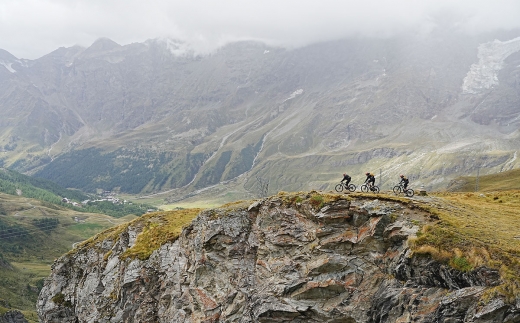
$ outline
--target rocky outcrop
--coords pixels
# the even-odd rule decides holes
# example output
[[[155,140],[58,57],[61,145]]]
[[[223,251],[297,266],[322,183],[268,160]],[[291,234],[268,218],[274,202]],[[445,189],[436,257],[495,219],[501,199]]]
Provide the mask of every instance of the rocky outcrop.
[[[478,54],[479,62],[472,65],[470,70],[464,79],[462,87],[463,92],[472,94],[479,93],[498,84],[498,72],[503,66],[504,60],[513,53],[520,51],[520,37],[519,37],[503,42],[495,39],[494,41],[481,44],[478,49]]]
[[[20,311],[12,310],[0,315],[0,323],[28,323],[28,322]]]
[[[398,202],[358,198],[353,200],[338,196],[324,204],[310,195],[290,199],[280,195],[252,203],[247,207],[225,208],[204,211],[186,228],[175,242],[164,244],[147,259],[121,259],[122,252],[133,246],[142,228],[137,221],[117,235],[86,246],[56,261],[39,297],[38,313],[42,322],[346,322],[520,322],[520,304],[510,305],[497,298],[483,304],[481,297],[488,288],[499,283],[500,277],[495,270],[480,268],[468,273],[462,273],[423,256],[413,256],[407,244],[408,238],[415,235],[419,228],[416,224],[429,220],[427,213]]]

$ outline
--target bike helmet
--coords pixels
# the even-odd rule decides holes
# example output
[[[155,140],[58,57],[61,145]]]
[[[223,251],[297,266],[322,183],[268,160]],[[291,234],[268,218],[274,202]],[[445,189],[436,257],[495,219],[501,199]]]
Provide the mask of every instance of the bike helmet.
[[[343,173],[343,176],[347,175],[345,174],[347,173]]]
[[[403,178],[405,176],[401,174],[400,177]]]
[[[367,177],[370,173],[368,172],[366,173]]]

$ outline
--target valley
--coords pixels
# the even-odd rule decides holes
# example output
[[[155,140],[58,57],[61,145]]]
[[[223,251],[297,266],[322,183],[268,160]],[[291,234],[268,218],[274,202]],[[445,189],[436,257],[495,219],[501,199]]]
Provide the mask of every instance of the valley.
[[[20,196],[16,196],[0,193],[0,315],[11,309],[21,310],[27,320],[31,322],[38,322],[34,307],[39,290],[43,285],[43,280],[48,276],[55,259],[72,249],[79,243],[91,237],[100,232],[117,225],[127,222],[137,217],[133,215],[117,218],[101,214],[79,212],[50,203]]]
[[[10,69],[0,67],[0,157],[4,166],[35,176],[53,180],[62,186],[92,192],[99,189],[144,196],[160,196],[168,203],[220,187],[233,192],[233,198],[250,198],[256,195],[257,177],[269,182],[270,192],[310,189],[325,190],[344,172],[349,172],[358,183],[366,171],[380,173],[381,184],[391,186],[400,173],[406,173],[416,184],[430,190],[443,189],[455,177],[495,173],[518,168],[520,110],[518,104],[520,53],[518,31],[505,31],[473,36],[453,32],[440,26],[427,36],[406,32],[387,39],[346,39],[321,43],[290,50],[249,41],[230,43],[210,55],[193,56],[170,51],[166,41],[154,40],[122,46],[106,38],[100,39],[89,47],[61,48],[34,61],[22,61],[4,51],[1,58]]]
[[[137,245],[128,252],[128,256],[146,258],[165,243],[176,239],[184,228],[204,209],[220,209],[250,204],[254,201],[241,201],[236,198],[239,194],[229,191],[225,193],[216,186],[191,197],[172,204],[164,204],[163,198],[151,197],[142,200],[148,205],[153,205],[163,210],[138,217],[132,215],[116,218],[105,215],[79,212],[49,203],[16,195],[0,194],[1,217],[0,244],[1,263],[0,278],[3,283],[0,292],[0,314],[13,309],[21,310],[28,322],[37,322],[34,305],[44,278],[48,276],[55,259],[65,254],[73,253],[87,245],[111,235],[119,234],[124,228],[146,222],[152,230],[138,237]],[[420,253],[426,253],[441,261],[448,261],[453,250],[458,250],[457,258],[464,257],[470,266],[477,267],[484,263],[495,268],[504,261],[513,264],[517,261],[520,240],[518,224],[520,196],[517,185],[519,176],[518,170],[506,171],[498,177],[492,175],[479,177],[480,192],[474,192],[475,178],[467,177],[456,179],[448,189],[462,192],[441,191],[428,193],[426,197],[418,196],[412,199],[397,197],[386,188],[378,195],[361,193],[339,194],[331,190],[312,193],[325,198],[369,199],[395,201],[417,207],[431,213],[435,220],[420,225],[424,233],[414,247]],[[309,194],[301,192],[288,193],[280,191],[277,195],[288,200]],[[497,293],[505,293],[512,288],[517,289],[515,280],[507,282],[502,289],[497,289]],[[50,222],[38,228],[36,220],[58,220],[57,226]],[[518,268],[512,267],[506,271],[515,279],[519,277]],[[122,195],[121,199],[133,200],[136,196]],[[443,251],[432,252],[431,246]],[[228,199],[236,202],[223,205]],[[492,254],[493,258],[485,258],[485,254]]]
[[[425,34],[406,31],[387,38],[348,38],[289,49],[252,41],[231,42],[212,53],[202,55],[174,50],[183,44],[159,38],[122,46],[104,37],[87,47],[62,47],[35,60],[20,59],[0,49],[0,314],[19,309],[30,322],[57,314],[76,320],[75,314],[92,321],[105,310],[115,317],[141,315],[145,321],[159,311],[167,317],[231,318],[246,314],[256,318],[313,316],[334,319],[334,307],[351,316],[349,323],[388,316],[405,320],[406,314],[424,323],[463,309],[475,317],[502,315],[517,321],[520,290],[520,212],[520,30],[510,30],[471,35],[439,25]],[[374,173],[382,194],[338,194],[332,190],[346,172],[359,188],[367,172]],[[412,189],[427,191],[427,195],[407,199],[390,193],[402,173],[410,179]],[[79,298],[90,303],[94,292],[103,306],[71,313]],[[367,290],[370,295],[390,295],[367,308],[359,302]],[[132,308],[125,300],[140,299],[134,291],[157,293]],[[377,293],[376,283],[364,278],[374,274],[385,293]],[[417,311],[413,297],[424,297],[424,305]],[[217,267],[231,276],[211,276]],[[398,305],[404,315],[384,311]],[[430,268],[439,269],[445,276],[439,278]],[[353,311],[347,304],[359,304],[360,311]],[[256,283],[277,281],[257,289]],[[241,287],[260,297],[253,300]],[[114,197],[126,202],[112,203]],[[359,253],[362,264],[353,258]]]

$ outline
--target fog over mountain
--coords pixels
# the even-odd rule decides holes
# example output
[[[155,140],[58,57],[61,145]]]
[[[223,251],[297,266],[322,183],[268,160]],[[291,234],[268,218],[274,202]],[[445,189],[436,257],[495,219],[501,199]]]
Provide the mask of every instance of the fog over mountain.
[[[444,188],[454,177],[497,172],[518,167],[520,107],[520,30],[469,35],[449,23],[426,32],[404,31],[387,38],[348,38],[289,49],[252,41],[233,42],[208,55],[196,55],[185,42],[164,38],[126,45],[121,45],[107,38],[100,38],[88,47],[62,47],[36,60],[20,59],[5,51],[0,51],[0,147],[3,166],[50,179],[64,186],[93,191],[99,188],[138,194],[157,194],[173,200],[207,192],[229,194],[233,197],[258,195],[258,178],[269,180],[269,190],[329,189],[347,171],[359,184],[368,170],[376,174],[384,188],[395,183],[400,172],[409,175],[414,185],[433,189]]]
[[[123,45],[159,37],[178,39],[183,41],[199,53],[211,52],[228,43],[240,40],[258,40],[273,46],[291,48],[306,46],[318,42],[342,39],[348,37],[366,37],[389,38],[407,29],[427,33],[440,24],[448,23],[458,30],[471,34],[486,32],[498,29],[508,30],[520,27],[518,16],[520,12],[520,2],[513,0],[461,0],[457,1],[441,0],[412,1],[408,0],[384,1],[377,0],[359,1],[310,0],[264,1],[243,1],[233,0],[217,2],[205,0],[189,1],[173,1],[159,0],[148,2],[137,0],[102,1],[98,0],[5,0],[0,3],[0,48],[7,50],[19,58],[36,59],[60,47],[70,47],[76,45],[87,47],[100,37],[107,37]]]
[[[384,187],[393,184],[400,173],[409,175],[415,185],[433,189],[444,188],[455,176],[497,172],[518,167],[517,157],[520,115],[519,83],[520,73],[520,3],[513,1],[394,1],[392,5],[379,1],[355,2],[267,1],[262,3],[197,1],[186,3],[163,1],[79,1],[47,0],[35,2],[10,0],[0,3],[0,157],[3,166],[50,179],[64,186],[86,190],[107,189],[136,194],[158,194],[172,200],[207,192],[250,196],[258,194],[259,179],[270,182],[269,190],[328,189],[346,171],[359,183],[367,171],[375,172]]]

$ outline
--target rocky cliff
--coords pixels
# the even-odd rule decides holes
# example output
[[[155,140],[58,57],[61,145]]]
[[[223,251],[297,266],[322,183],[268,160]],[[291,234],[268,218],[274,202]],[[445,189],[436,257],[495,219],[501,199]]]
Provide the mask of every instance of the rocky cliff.
[[[520,299],[508,303],[498,296],[485,297],[486,291],[500,283],[501,278],[497,270],[480,266],[468,272],[460,272],[427,256],[414,254],[409,246],[409,240],[419,232],[421,226],[434,220],[434,216],[414,202],[395,199],[376,199],[361,195],[351,197],[313,193],[284,194],[252,202],[237,203],[201,212],[182,232],[178,238],[162,245],[145,259],[125,257],[125,251],[135,248],[139,235],[151,229],[138,220],[123,228],[96,238],[56,261],[39,297],[38,314],[42,322],[334,322],[520,322]]]

